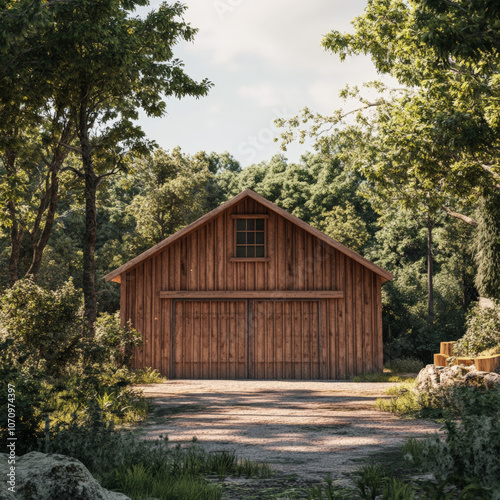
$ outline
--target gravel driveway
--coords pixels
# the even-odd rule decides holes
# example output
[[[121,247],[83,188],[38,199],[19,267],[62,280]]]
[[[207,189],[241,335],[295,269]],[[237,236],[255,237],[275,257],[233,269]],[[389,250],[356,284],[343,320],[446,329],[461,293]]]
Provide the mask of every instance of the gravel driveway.
[[[395,383],[364,383],[320,381],[225,381],[175,380],[160,384],[140,386],[147,397],[154,398],[155,410],[144,429],[147,439],[167,434],[172,443],[188,443],[196,436],[200,444],[211,451],[232,450],[240,457],[268,463],[276,471],[312,480],[322,480],[328,473],[337,478],[360,466],[352,461],[401,444],[410,436],[421,437],[436,432],[441,425],[428,421],[403,419],[375,409],[374,405],[376,397],[385,397],[384,390]]]

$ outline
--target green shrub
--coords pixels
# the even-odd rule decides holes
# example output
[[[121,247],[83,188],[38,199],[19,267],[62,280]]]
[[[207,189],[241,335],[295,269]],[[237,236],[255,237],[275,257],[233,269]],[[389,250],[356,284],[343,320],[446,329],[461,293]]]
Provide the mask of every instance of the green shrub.
[[[382,500],[416,500],[416,494],[412,483],[406,483],[404,480],[392,477],[385,483],[384,490],[382,496]]]
[[[353,491],[350,489],[341,487],[336,484],[330,476],[326,476],[324,484],[320,484],[313,486],[307,496],[307,500],[349,500],[353,498]]]
[[[494,301],[494,307],[488,308],[480,308],[478,304],[474,304],[469,311],[466,324],[467,328],[465,335],[454,344],[453,352],[455,356],[477,356],[482,352],[500,345],[500,301]]]
[[[15,352],[12,339],[0,341],[0,350],[3,354],[0,358],[0,379],[2,383],[0,387],[0,445],[4,451],[8,443],[9,432],[8,419],[9,387],[14,388],[13,394],[15,398],[12,402],[15,406],[15,414],[13,418],[15,425],[16,453],[20,455],[36,449],[38,439],[42,436],[41,427],[49,407],[50,392],[44,382],[43,373],[32,364],[23,359],[20,364]]]
[[[408,442],[404,449],[405,456],[422,470],[431,471],[441,480],[454,484],[459,488],[469,491],[473,498],[500,498],[500,389],[491,390],[483,392],[476,390],[463,391],[454,395],[461,394],[460,414],[461,420],[449,419],[445,421],[445,441],[438,437]],[[484,497],[477,492],[487,491],[494,495]]]
[[[82,324],[80,310],[82,302],[80,292],[75,289],[71,280],[63,284],[61,288],[55,291],[46,290],[37,285],[31,278],[20,280],[11,288],[6,290],[0,301],[0,329],[3,337],[13,339],[20,356],[33,362],[38,369],[44,369],[49,376],[59,376],[67,366],[75,362],[78,358],[82,340]]]
[[[460,418],[464,413],[473,411],[469,409],[471,400],[475,402],[475,407],[478,415],[490,414],[495,412],[495,408],[500,407],[500,393],[498,389],[485,390],[471,386],[454,386],[442,388],[432,393],[415,391],[415,381],[388,388],[385,393],[395,397],[388,399],[377,399],[376,406],[380,410],[395,413],[401,416],[416,418],[431,418],[435,419]]]
[[[97,344],[100,348],[101,361],[108,361],[118,368],[123,367],[130,367],[130,362],[136,348],[142,345],[142,335],[130,326],[126,327],[120,327],[120,312],[113,314],[103,313],[97,318],[95,339]]]
[[[414,358],[397,358],[399,359],[394,359],[388,362],[385,367],[389,369],[394,373],[418,373],[424,367],[424,363],[418,359]]]

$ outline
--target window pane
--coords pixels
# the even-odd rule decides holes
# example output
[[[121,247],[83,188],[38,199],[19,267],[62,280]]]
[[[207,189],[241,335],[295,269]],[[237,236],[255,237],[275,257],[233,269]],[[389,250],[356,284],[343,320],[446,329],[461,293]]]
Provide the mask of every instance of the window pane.
[[[264,244],[264,232],[257,232],[256,235],[256,243],[259,244]]]
[[[255,257],[255,249],[252,245],[251,247],[247,247],[247,257]]]
[[[254,244],[255,242],[255,233],[251,232],[248,232],[247,235],[247,244]]]
[[[245,220],[243,219],[237,219],[236,224],[238,232],[239,231],[245,231],[246,227]]]
[[[264,248],[264,246],[257,246],[256,249],[256,257],[265,257]]]
[[[260,230],[262,231],[264,230],[264,226],[265,222],[264,219],[256,219],[256,230]]]
[[[255,224],[255,220],[253,219],[248,219],[247,222],[247,230],[254,230]]]
[[[246,242],[246,233],[244,232],[238,232],[237,235],[237,244],[245,244]]]
[[[236,257],[246,257],[246,247],[240,246],[238,246],[236,252]]]

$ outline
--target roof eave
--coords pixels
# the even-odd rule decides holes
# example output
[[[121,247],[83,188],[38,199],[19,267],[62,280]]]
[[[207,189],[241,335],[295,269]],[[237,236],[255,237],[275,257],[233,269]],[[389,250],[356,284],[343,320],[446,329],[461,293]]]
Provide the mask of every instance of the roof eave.
[[[359,254],[336,241],[322,232],[281,208],[249,189],[246,189],[234,197],[177,232],[105,276],[105,281],[121,282],[121,275],[134,267],[144,260],[155,255],[173,242],[189,233],[220,213],[226,210],[243,199],[248,196],[320,239],[371,270],[382,277],[382,283],[393,279],[394,275],[376,265]]]

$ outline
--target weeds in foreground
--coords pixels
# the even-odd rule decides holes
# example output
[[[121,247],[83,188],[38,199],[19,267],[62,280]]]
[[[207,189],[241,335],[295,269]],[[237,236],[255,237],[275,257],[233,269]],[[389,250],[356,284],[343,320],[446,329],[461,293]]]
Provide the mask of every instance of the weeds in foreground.
[[[154,470],[142,464],[136,464],[128,468],[115,470],[112,478],[108,480],[107,485],[126,494],[133,500],[138,500],[154,498],[161,500],[219,500],[223,494],[221,485],[208,482],[205,478],[191,474],[171,475],[167,467]]]
[[[241,476],[256,478],[267,478],[271,476],[271,468],[266,464],[261,464],[246,460],[238,460],[235,454],[224,451],[219,453],[210,453],[199,447],[194,438],[192,444],[186,447],[170,445],[167,437],[152,441],[140,440],[132,431],[117,431],[112,421],[104,420],[100,406],[96,403],[89,411],[88,416],[83,420],[75,415],[74,421],[57,425],[51,445],[51,451],[74,457],[82,462],[106,489],[121,491],[134,500],[150,498],[165,499],[204,500],[221,498],[222,486],[216,482],[222,480],[227,476]]]
[[[367,464],[353,474],[353,481],[359,493],[359,497],[363,500],[374,500],[383,492],[385,483],[388,479],[386,471],[378,465],[374,464]]]
[[[164,377],[155,369],[148,367],[145,368],[131,371],[130,379],[131,383],[135,385],[141,385],[162,383],[167,381],[168,379]]]
[[[352,490],[347,488],[343,488],[335,484],[330,475],[325,478],[325,484],[321,484],[313,486],[307,496],[307,500],[347,500],[352,498]]]

